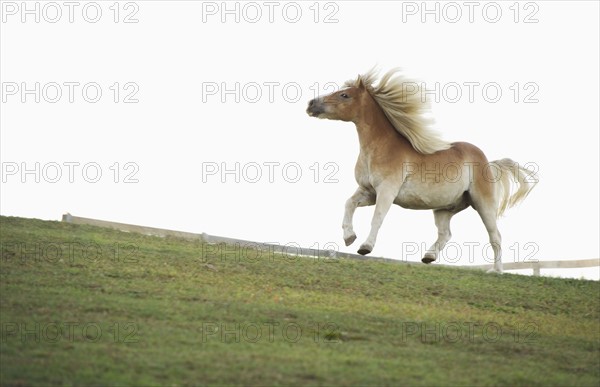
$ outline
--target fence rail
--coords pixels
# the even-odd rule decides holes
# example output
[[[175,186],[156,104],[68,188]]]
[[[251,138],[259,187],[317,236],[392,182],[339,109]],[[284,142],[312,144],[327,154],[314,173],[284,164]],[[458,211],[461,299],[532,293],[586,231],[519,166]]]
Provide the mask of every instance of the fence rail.
[[[110,228],[123,231],[163,237],[169,236],[193,240],[199,240],[205,243],[212,244],[238,245],[246,247],[268,248],[272,252],[284,254],[290,254],[290,247],[267,242],[265,243],[231,238],[211,235],[205,233],[201,234],[128,224],[74,216],[68,213],[62,216],[62,221],[75,224],[89,225]],[[541,269],[586,268],[600,266],[600,258],[593,259],[526,262],[511,262],[503,263],[503,270],[517,270],[532,269],[535,276],[541,276]],[[421,264],[417,262],[413,262],[381,257],[365,256],[337,251],[298,247],[294,255],[322,258],[336,258],[365,260],[386,262],[398,264]],[[492,264],[478,265],[457,266],[463,268],[481,270],[488,270],[492,268]],[[458,267],[448,265],[441,266]]]
[[[204,233],[201,234],[157,228],[114,222],[74,216],[68,213],[62,216],[62,221],[75,224],[89,225],[110,228],[122,231],[164,237],[168,236],[200,241],[211,244],[215,244],[238,245],[246,247],[254,247],[267,248],[272,252],[284,254],[290,254],[290,250],[295,249],[294,255],[322,258],[335,258],[386,261],[384,262],[407,264],[417,264],[417,262],[410,262],[381,257],[368,257],[356,254],[341,252],[333,250],[323,250],[310,248],[289,246],[265,242],[259,242],[232,238],[212,235]]]
[[[600,266],[600,259],[596,258],[591,259],[573,260],[540,261],[522,262],[513,262],[503,263],[503,270],[514,270],[533,269],[533,274],[536,276],[540,276],[540,270],[543,269],[581,268],[596,267]],[[492,268],[493,264],[470,266],[469,267],[485,270],[488,270]]]

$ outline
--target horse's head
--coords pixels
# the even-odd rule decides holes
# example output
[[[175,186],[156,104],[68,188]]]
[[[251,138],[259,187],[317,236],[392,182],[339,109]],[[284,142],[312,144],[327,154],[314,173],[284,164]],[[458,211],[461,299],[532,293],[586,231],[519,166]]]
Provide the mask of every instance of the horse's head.
[[[325,119],[339,120],[344,121],[353,121],[356,117],[359,111],[364,98],[366,89],[363,83],[359,82],[358,86],[350,86],[325,96],[320,96],[310,101],[308,105],[307,112],[309,116]]]

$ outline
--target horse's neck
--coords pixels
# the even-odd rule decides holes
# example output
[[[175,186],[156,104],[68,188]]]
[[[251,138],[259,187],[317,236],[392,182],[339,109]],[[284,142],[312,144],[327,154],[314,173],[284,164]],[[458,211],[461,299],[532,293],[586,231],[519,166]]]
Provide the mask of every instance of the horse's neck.
[[[387,149],[391,151],[400,152],[404,151],[409,152],[412,150],[412,146],[405,137],[398,133],[384,113],[382,109],[373,100],[373,105],[363,110],[364,113],[354,121],[357,129],[361,151],[365,155],[369,155],[373,152],[381,152]]]

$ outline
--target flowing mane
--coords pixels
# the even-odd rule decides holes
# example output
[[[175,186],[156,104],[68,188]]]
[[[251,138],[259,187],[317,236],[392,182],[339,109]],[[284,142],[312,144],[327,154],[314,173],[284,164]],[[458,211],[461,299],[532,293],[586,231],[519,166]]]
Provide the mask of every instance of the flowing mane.
[[[421,100],[420,86],[415,82],[400,76],[393,77],[400,69],[392,69],[382,76],[377,86],[372,85],[379,74],[373,69],[354,80],[346,81],[345,87],[357,87],[362,83],[370,94],[380,106],[395,129],[409,140],[414,149],[423,154],[430,154],[450,148],[451,144],[441,139],[437,133],[430,128],[434,120],[425,116],[429,109],[429,105]]]

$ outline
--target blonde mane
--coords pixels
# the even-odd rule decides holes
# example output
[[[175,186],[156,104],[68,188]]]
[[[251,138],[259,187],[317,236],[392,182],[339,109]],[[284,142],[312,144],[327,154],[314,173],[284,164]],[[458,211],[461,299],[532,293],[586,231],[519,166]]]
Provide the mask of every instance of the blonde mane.
[[[425,116],[429,109],[429,105],[421,100],[421,89],[419,84],[401,76],[393,77],[400,69],[392,69],[382,76],[377,86],[372,85],[379,74],[373,69],[354,80],[346,81],[345,87],[357,87],[363,84],[371,95],[383,110],[385,114],[395,129],[409,140],[414,149],[423,154],[430,154],[450,148],[451,144],[441,139],[439,135],[430,128],[434,120]]]

